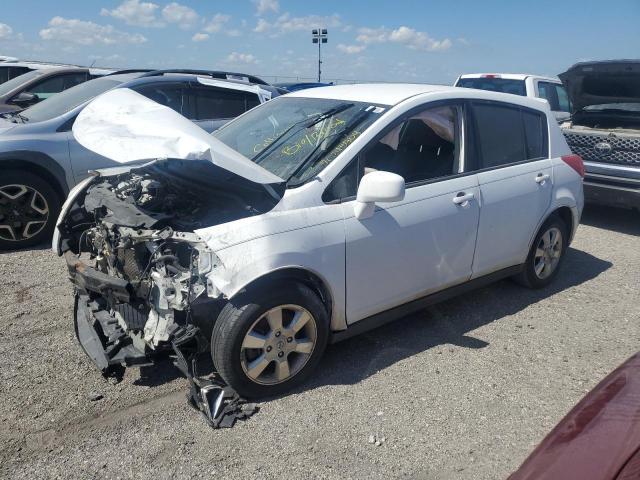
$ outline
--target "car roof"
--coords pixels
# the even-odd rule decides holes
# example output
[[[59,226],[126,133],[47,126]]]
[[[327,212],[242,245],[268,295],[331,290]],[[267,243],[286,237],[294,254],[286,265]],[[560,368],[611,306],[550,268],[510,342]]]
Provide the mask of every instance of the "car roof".
[[[64,64],[42,63],[38,62],[22,61],[4,61],[0,66],[1,67],[25,67],[33,69],[48,69],[65,67],[72,68],[82,68],[74,65]]]
[[[520,73],[509,73],[489,72],[484,73],[472,73],[460,75],[460,79],[469,78],[491,78],[491,76],[495,76],[498,78],[513,80],[524,80],[530,77],[547,81],[553,82],[560,83],[560,80],[556,77],[551,77],[540,75]]]
[[[441,85],[415,84],[360,84],[342,85],[323,87],[301,90],[287,94],[284,98],[317,98],[350,101],[354,101],[391,106],[396,105],[412,97],[424,94],[442,94],[449,95],[453,98],[464,98],[499,101],[527,107],[546,112],[549,108],[548,102],[542,99],[504,93]]]
[[[212,78],[206,75],[191,74],[183,73],[166,73],[162,75],[154,76],[148,76],[143,73],[134,74],[124,74],[127,75],[134,75],[131,81],[131,85],[136,85],[146,83],[169,82],[181,81],[185,82],[190,81],[202,81],[199,83],[207,84],[213,86],[218,86],[222,88],[241,89],[244,87],[258,87],[270,92],[269,85],[263,85],[239,80],[229,79],[224,79]],[[121,77],[118,73],[109,77]]]
[[[413,96],[426,93],[452,91],[460,91],[455,87],[440,85],[414,84],[370,83],[363,84],[335,85],[295,91],[287,95],[287,97],[297,97],[320,98],[365,102],[388,105],[395,105]]]

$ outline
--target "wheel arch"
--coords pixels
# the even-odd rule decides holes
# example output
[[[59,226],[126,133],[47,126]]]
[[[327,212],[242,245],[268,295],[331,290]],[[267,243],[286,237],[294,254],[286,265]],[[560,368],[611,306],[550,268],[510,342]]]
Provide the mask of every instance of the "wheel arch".
[[[269,283],[284,281],[294,281],[299,282],[309,287],[318,295],[326,310],[329,319],[331,320],[334,306],[332,293],[326,281],[316,272],[304,267],[298,266],[287,266],[263,274],[253,279],[237,290],[230,298],[230,300],[246,290],[255,288],[259,288]]]
[[[64,169],[56,162],[48,156],[38,152],[20,151],[15,152],[0,153],[0,164],[3,169],[9,169],[24,170],[39,176],[49,183],[60,197],[60,203],[64,202],[69,190]]]
[[[568,229],[568,234],[569,244],[570,244],[577,226],[576,215],[571,207],[567,205],[559,205],[554,208],[549,210],[535,230],[530,240],[528,251],[531,247],[542,226],[553,216],[557,216],[564,222]]]

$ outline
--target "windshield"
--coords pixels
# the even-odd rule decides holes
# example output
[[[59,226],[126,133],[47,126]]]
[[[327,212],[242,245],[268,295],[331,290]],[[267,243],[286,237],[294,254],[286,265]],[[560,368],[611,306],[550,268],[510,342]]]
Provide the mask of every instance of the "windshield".
[[[21,112],[26,121],[35,122],[45,121],[59,116],[71,110],[96,96],[121,84],[123,81],[108,77],[104,77],[86,82],[68,89],[49,98]]]
[[[45,72],[37,70],[34,70],[18,76],[1,84],[0,85],[0,96],[4,96],[23,84],[37,77],[41,76]]]
[[[513,94],[515,95],[526,96],[525,80],[518,80],[487,77],[489,78],[482,77],[484,78],[461,78],[456,85],[458,87],[471,88],[490,91]]]
[[[366,103],[328,99],[283,97],[271,101],[248,112],[215,132],[214,136],[227,145],[272,173],[288,181],[288,186],[295,186],[303,183],[317,174],[358,137],[386,110],[386,106],[374,105]]]

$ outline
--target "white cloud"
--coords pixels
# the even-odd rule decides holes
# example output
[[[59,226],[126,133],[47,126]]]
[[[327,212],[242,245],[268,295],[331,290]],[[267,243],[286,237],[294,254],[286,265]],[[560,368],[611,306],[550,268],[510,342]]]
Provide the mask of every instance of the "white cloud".
[[[199,19],[199,15],[192,8],[173,2],[162,8],[162,16],[166,22],[178,24],[179,27],[183,29],[188,29],[193,27]]]
[[[358,31],[358,35],[356,38],[357,41],[365,44],[382,43],[388,41],[388,29],[383,27],[374,29],[370,28],[360,28]]]
[[[297,17],[292,17],[289,13],[285,13],[271,23],[261,18],[258,21],[254,31],[260,33],[271,32],[275,35],[307,30],[310,32],[312,28],[334,28],[343,27],[344,25],[339,15],[335,14],[330,16],[324,16],[312,15]]]
[[[366,45],[352,45],[338,44],[337,47],[341,52],[349,54],[355,54],[360,53],[366,49]]]
[[[257,59],[251,54],[240,53],[236,52],[233,52],[227,56],[226,61],[230,63],[239,64],[237,63],[249,64],[253,64],[257,63]]]
[[[147,40],[142,34],[132,34],[116,30],[112,25],[101,25],[88,21],[84,21],[76,19],[67,19],[57,16],[51,19],[48,24],[48,28],[40,30],[39,35],[43,40],[58,41],[72,44],[85,45],[102,44],[106,45],[121,44],[137,44],[146,42]]]
[[[110,10],[102,8],[100,14],[103,16],[109,16],[123,21],[129,25],[148,27],[158,27],[164,25],[156,16],[156,11],[159,7],[157,4],[138,0],[124,0],[117,8]]]
[[[197,33],[193,35],[192,40],[192,41],[196,42],[200,42],[208,40],[210,36],[206,33]]]
[[[413,49],[427,51],[436,51],[449,49],[452,45],[451,40],[447,38],[442,40],[437,40],[432,38],[425,32],[418,31],[412,28],[404,26],[394,29],[388,29],[383,27],[374,29],[370,28],[360,28],[358,32],[357,41],[364,44],[385,43],[389,42],[402,44]]]
[[[262,15],[271,11],[272,12],[277,13],[279,10],[279,4],[278,0],[253,0],[253,2],[256,6],[256,10],[258,15]]]
[[[5,39],[9,38],[12,34],[13,33],[13,29],[8,25],[3,23],[0,23],[0,39]]]
[[[269,30],[271,25],[267,21],[262,18],[259,18],[256,26],[253,30],[258,33],[263,33]]]
[[[217,13],[219,14],[214,15],[204,28],[205,31],[209,33],[217,33],[222,31],[225,26],[231,18],[229,15],[223,14]]]

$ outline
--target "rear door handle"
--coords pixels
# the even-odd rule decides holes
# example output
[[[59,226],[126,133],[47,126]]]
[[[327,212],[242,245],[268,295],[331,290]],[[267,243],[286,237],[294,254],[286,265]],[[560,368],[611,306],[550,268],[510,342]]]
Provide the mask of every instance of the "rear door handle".
[[[542,184],[547,180],[551,177],[550,176],[549,174],[544,174],[540,173],[536,176],[535,180],[537,183]]]
[[[453,203],[458,204],[456,205],[461,205],[465,204],[474,198],[474,194],[470,193],[460,192],[453,199]]]

